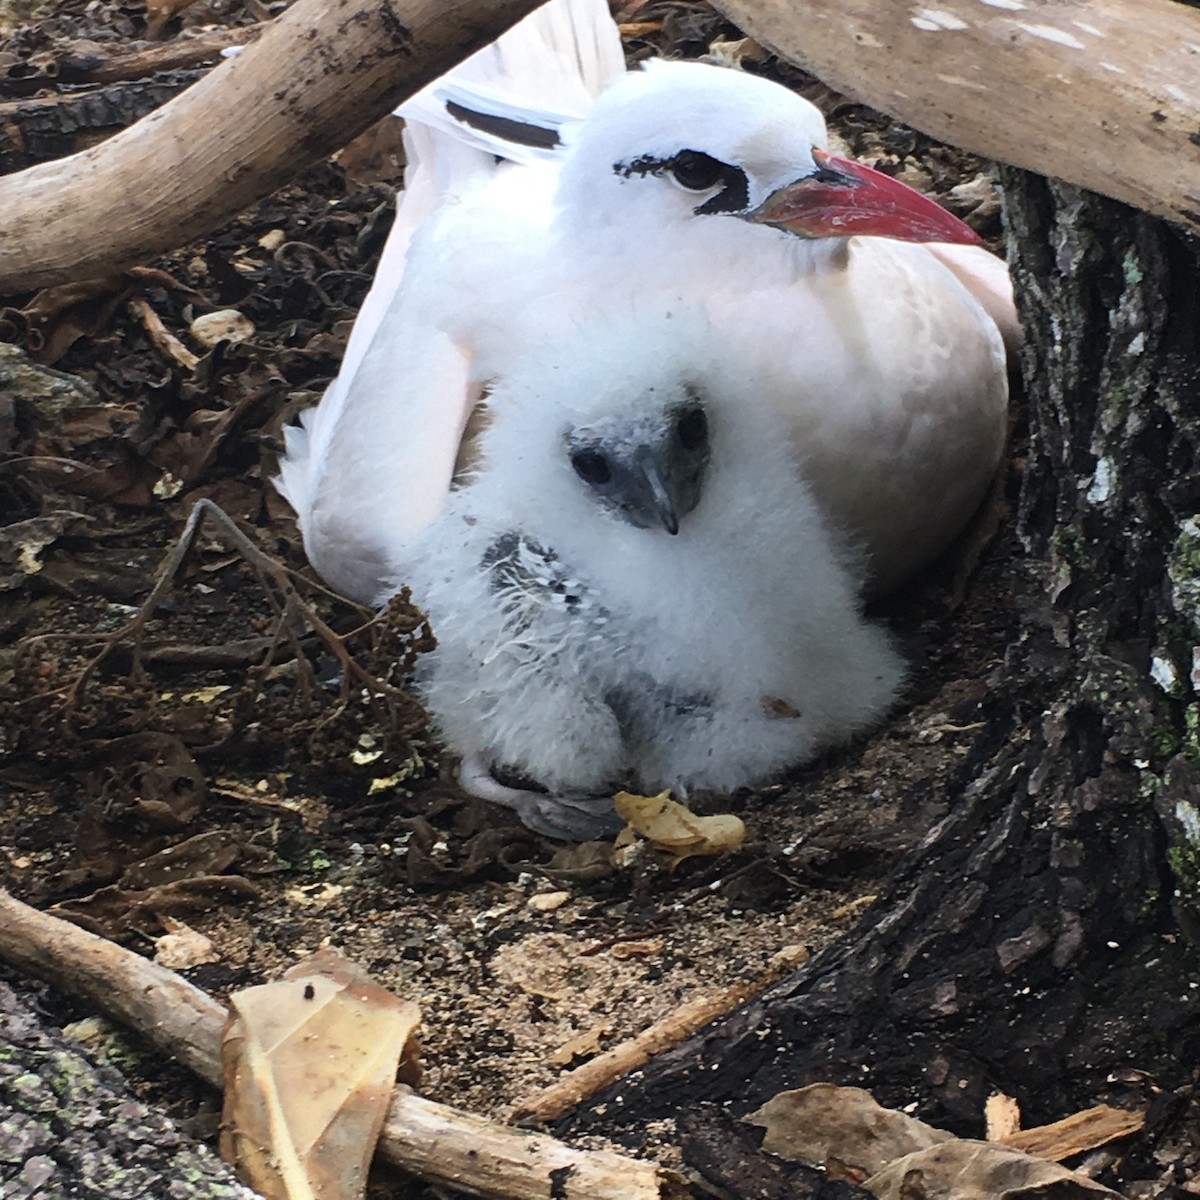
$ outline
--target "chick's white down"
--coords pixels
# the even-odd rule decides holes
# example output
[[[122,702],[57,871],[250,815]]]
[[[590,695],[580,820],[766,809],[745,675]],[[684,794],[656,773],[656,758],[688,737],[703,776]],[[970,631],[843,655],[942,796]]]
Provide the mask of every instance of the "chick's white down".
[[[888,635],[861,617],[856,552],[824,519],[800,476],[779,419],[754,399],[762,381],[738,366],[712,325],[701,316],[677,312],[665,317],[620,321],[551,341],[521,358],[491,397],[481,462],[431,526],[409,546],[389,591],[406,583],[431,620],[439,646],[420,666],[419,690],[446,742],[457,751],[518,772],[555,793],[674,787],[728,789],[768,777],[877,720],[890,704],[904,672]],[[702,407],[709,441],[696,507],[680,514],[675,536],[660,525],[641,528],[615,510],[572,466],[572,446],[600,445],[619,459],[668,442],[681,410]]]

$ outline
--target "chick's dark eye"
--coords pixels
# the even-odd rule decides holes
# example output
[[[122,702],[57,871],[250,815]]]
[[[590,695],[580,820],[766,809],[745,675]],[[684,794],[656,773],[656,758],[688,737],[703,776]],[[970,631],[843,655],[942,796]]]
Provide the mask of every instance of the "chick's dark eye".
[[[707,442],[708,434],[708,422],[703,409],[695,408],[688,410],[679,417],[676,423],[676,434],[681,445],[687,450],[691,451],[699,449]]]
[[[722,182],[728,169],[724,163],[704,153],[691,150],[683,150],[674,156],[670,165],[670,173],[681,186],[690,190],[701,191],[709,189]]]
[[[611,465],[604,454],[596,450],[582,449],[573,452],[569,457],[573,469],[582,480],[590,485],[602,485],[610,481],[612,477]]]

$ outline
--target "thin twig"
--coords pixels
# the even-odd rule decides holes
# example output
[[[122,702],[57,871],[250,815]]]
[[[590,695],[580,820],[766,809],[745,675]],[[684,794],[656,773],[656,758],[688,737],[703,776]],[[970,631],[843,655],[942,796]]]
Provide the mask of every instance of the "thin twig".
[[[554,1083],[531,1096],[517,1106],[519,1117],[544,1122],[556,1120],[583,1100],[637,1070],[654,1056],[677,1044],[790,974],[808,958],[804,947],[792,946],[779,951],[759,975],[694,999],[639,1034],[567,1073]]]
[[[137,649],[145,627],[164,595],[171,589],[203,522],[208,519],[243,557],[255,572],[298,662],[312,674],[289,617],[290,613],[298,613],[321,639],[337,660],[341,669],[343,702],[347,699],[350,680],[355,679],[371,692],[399,699],[404,693],[362,668],[347,651],[344,640],[328,626],[298,592],[291,579],[291,572],[257,546],[218,505],[205,497],[196,502],[180,536],[160,569],[152,590],[135,615],[124,626],[105,638],[103,648],[82,670],[68,691],[70,702],[75,705],[88,681],[119,645],[132,638]],[[268,583],[269,578],[285,597],[282,607]]]

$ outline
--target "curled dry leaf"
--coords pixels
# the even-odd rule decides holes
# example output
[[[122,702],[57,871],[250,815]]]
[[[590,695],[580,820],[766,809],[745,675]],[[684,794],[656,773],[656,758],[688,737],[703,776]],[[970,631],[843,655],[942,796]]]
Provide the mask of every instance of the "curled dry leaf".
[[[322,950],[300,963],[284,980],[234,993],[223,1045],[225,1095],[220,1152],[252,1187],[270,1200],[297,1200],[318,1195],[324,1200],[349,1200],[361,1196],[401,1059],[405,1059],[406,1082],[415,1082],[417,1005],[398,998],[374,982],[364,970],[332,951]]]
[[[94,934],[119,943],[128,940],[134,932],[153,936],[162,927],[167,914],[209,914],[217,906],[243,904],[259,900],[260,892],[248,879],[234,875],[189,878],[144,889],[129,889],[116,886],[104,887],[83,898],[63,901],[47,910],[52,915],[66,919]]]
[[[819,1084],[779,1094],[745,1119],[766,1129],[762,1150],[824,1168],[830,1176],[861,1185],[881,1200],[1088,1200],[1118,1194],[1041,1157],[1002,1144],[957,1139],[900,1112],[880,1107],[867,1090]]]
[[[620,791],[614,798],[614,805],[619,816],[656,847],[667,851],[679,860],[696,855],[714,855],[738,849],[745,839],[745,825],[739,818],[731,814],[698,816],[683,805],[670,799],[670,790],[654,796],[642,796]]]
[[[830,1174],[857,1183],[877,1173],[893,1160],[950,1140],[953,1136],[897,1111],[884,1108],[864,1089],[821,1083],[779,1094],[744,1119],[767,1130],[762,1145],[763,1150],[812,1165],[829,1167]]]
[[[172,831],[186,827],[204,808],[207,792],[205,775],[182,740],[177,736],[152,730],[144,730],[106,743],[98,765],[88,776],[89,784],[109,819],[130,815],[158,830]]]
[[[95,523],[89,518],[76,512],[58,511],[11,524],[0,531],[0,591],[15,589],[43,570],[42,553],[61,537],[76,535]]]
[[[1101,1197],[1120,1197],[1118,1193],[1045,1159],[995,1143],[953,1139],[898,1159],[863,1183],[879,1200],[1097,1200]]]

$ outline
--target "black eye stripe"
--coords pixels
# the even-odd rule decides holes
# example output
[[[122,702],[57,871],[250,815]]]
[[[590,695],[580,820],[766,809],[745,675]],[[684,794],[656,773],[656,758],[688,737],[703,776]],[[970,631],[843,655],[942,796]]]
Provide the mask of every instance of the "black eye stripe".
[[[749,207],[749,186],[745,173],[736,168],[727,168],[729,174],[722,190],[694,209],[694,214],[701,215],[721,213],[738,213],[746,211]]]
[[[614,173],[627,179],[635,175],[669,175],[683,186],[693,190],[704,190],[720,184],[719,191],[692,211],[698,215],[744,212],[749,206],[749,188],[747,176],[741,169],[722,162],[698,151],[684,149],[667,158],[646,155],[627,162],[616,163],[613,167]]]

